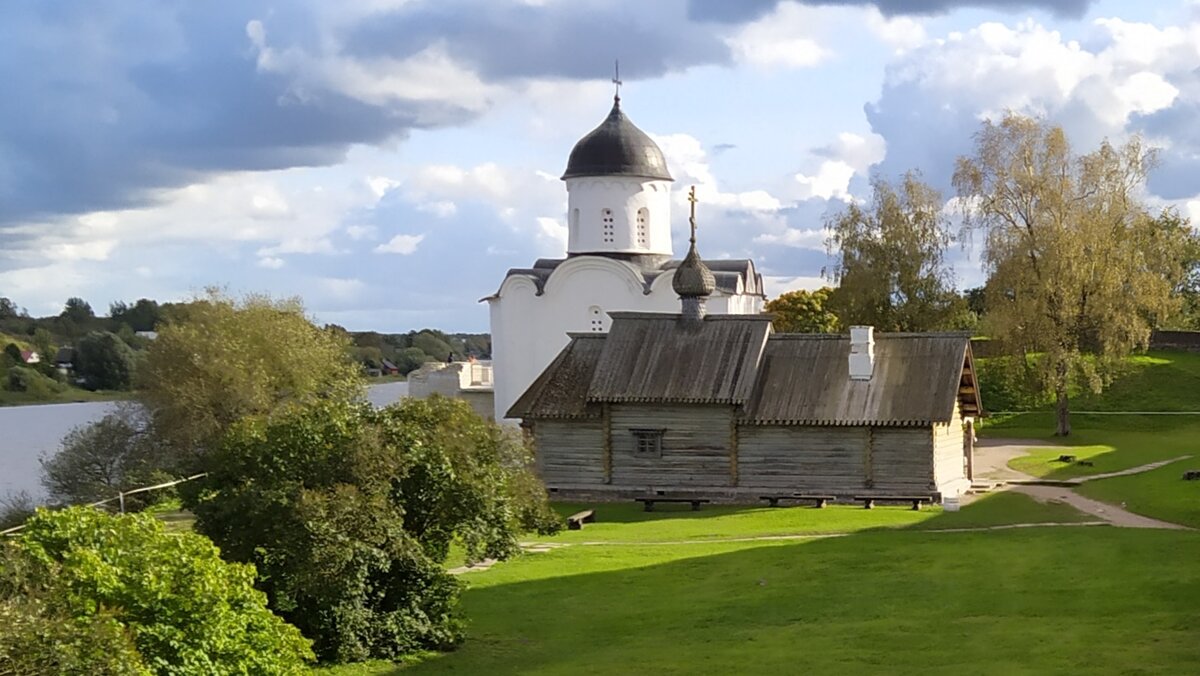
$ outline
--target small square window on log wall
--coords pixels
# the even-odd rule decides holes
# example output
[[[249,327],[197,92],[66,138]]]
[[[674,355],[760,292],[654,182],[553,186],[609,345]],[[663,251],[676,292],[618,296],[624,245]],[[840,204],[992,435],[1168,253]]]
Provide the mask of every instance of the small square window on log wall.
[[[657,456],[661,457],[662,451],[662,441],[665,430],[659,429],[631,429],[635,442],[635,451],[638,455]]]

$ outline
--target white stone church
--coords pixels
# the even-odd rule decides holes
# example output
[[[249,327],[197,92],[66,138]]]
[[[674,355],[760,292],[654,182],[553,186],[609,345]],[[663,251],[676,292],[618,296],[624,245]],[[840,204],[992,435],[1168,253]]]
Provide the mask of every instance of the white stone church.
[[[610,113],[603,122],[574,145],[563,177],[568,193],[568,242],[566,258],[537,260],[531,267],[510,269],[497,292],[485,299],[490,305],[496,420],[502,421],[510,407],[570,341],[570,333],[609,331],[611,311],[678,313],[681,300],[671,285],[680,261],[673,259],[670,211],[672,178],[660,148],[622,113],[618,96]],[[751,260],[705,260],[715,279],[716,288],[706,302],[710,314],[752,315],[761,313],[765,300],[762,279]]]

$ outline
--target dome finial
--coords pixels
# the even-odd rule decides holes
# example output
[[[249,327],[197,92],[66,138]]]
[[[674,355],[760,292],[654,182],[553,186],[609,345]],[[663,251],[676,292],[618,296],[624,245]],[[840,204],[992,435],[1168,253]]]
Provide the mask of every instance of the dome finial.
[[[615,84],[614,103],[615,106],[619,106],[620,100],[619,91],[620,87],[623,83],[620,78],[619,73],[619,59],[614,61],[614,76],[611,81]]]
[[[695,192],[695,186],[691,186],[688,194],[691,210],[689,221],[691,232],[689,249],[684,259],[675,271],[672,286],[681,299],[684,320],[701,320],[705,314],[705,298],[713,293],[716,287],[714,275],[700,257],[696,248],[696,223],[695,212],[697,200]]]
[[[690,229],[690,237],[689,242],[694,247],[696,240],[696,205],[698,201],[695,190],[695,186],[694,185],[689,188],[688,200],[690,203],[690,215],[689,219]]]

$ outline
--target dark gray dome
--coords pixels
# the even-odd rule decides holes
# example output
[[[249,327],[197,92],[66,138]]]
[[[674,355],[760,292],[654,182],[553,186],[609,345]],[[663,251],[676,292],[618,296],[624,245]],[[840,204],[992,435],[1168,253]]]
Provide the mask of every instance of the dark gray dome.
[[[619,105],[619,98],[615,98],[613,107],[608,117],[600,125],[577,142],[570,154],[568,164],[562,179],[589,176],[630,176],[662,180],[673,180],[668,171],[663,153],[650,137],[634,125],[622,112]]]
[[[701,259],[696,250],[694,239],[686,256],[675,272],[672,282],[673,289],[682,298],[696,297],[703,297],[711,295],[716,287],[714,275]]]

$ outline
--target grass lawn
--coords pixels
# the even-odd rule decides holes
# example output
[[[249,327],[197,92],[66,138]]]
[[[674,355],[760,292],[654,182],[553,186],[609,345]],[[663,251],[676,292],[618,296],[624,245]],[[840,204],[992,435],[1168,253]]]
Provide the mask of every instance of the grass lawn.
[[[1186,469],[1200,469],[1200,451],[1192,459],[1172,464],[1146,473],[1086,482],[1075,490],[1082,495],[1114,504],[1124,503],[1127,510],[1147,516],[1200,529],[1200,481],[1183,481],[1182,476]]]
[[[803,506],[777,508],[733,506],[706,506],[694,513],[688,505],[656,505],[654,512],[647,512],[637,503],[555,503],[554,508],[565,516],[586,508],[595,508],[596,521],[577,531],[563,531],[552,536],[530,536],[532,542],[571,543],[621,542],[625,543],[700,542],[738,538],[845,533],[877,528],[903,528],[926,529],[979,527],[1017,523],[1076,522],[1090,519],[1067,505],[1043,505],[1024,495],[1001,493],[984,497],[954,513],[944,512],[938,505],[914,512],[907,506],[878,506],[871,511],[852,505],[832,505],[821,510]]]
[[[1063,438],[1053,436],[1052,414],[1039,412],[1019,415],[1000,423],[987,426],[981,434],[1001,438],[1044,439],[1055,446],[1038,449],[1009,463],[1013,469],[1041,478],[1064,479],[1118,471],[1158,461],[1189,455],[1200,457],[1200,417],[1116,416],[1072,415],[1073,435]],[[1077,459],[1092,462],[1093,466],[1060,463],[1055,460],[1062,454],[1076,455]]]
[[[1110,673],[1196,673],[1200,668],[1200,642],[1194,622],[1200,587],[1200,534],[1090,527],[945,534],[881,531],[802,542],[711,543],[688,545],[569,547],[523,557],[470,576],[463,609],[471,620],[470,637],[459,650],[404,667],[378,664],[328,670],[332,674],[677,674],[805,673],[809,672],[975,674]]]

